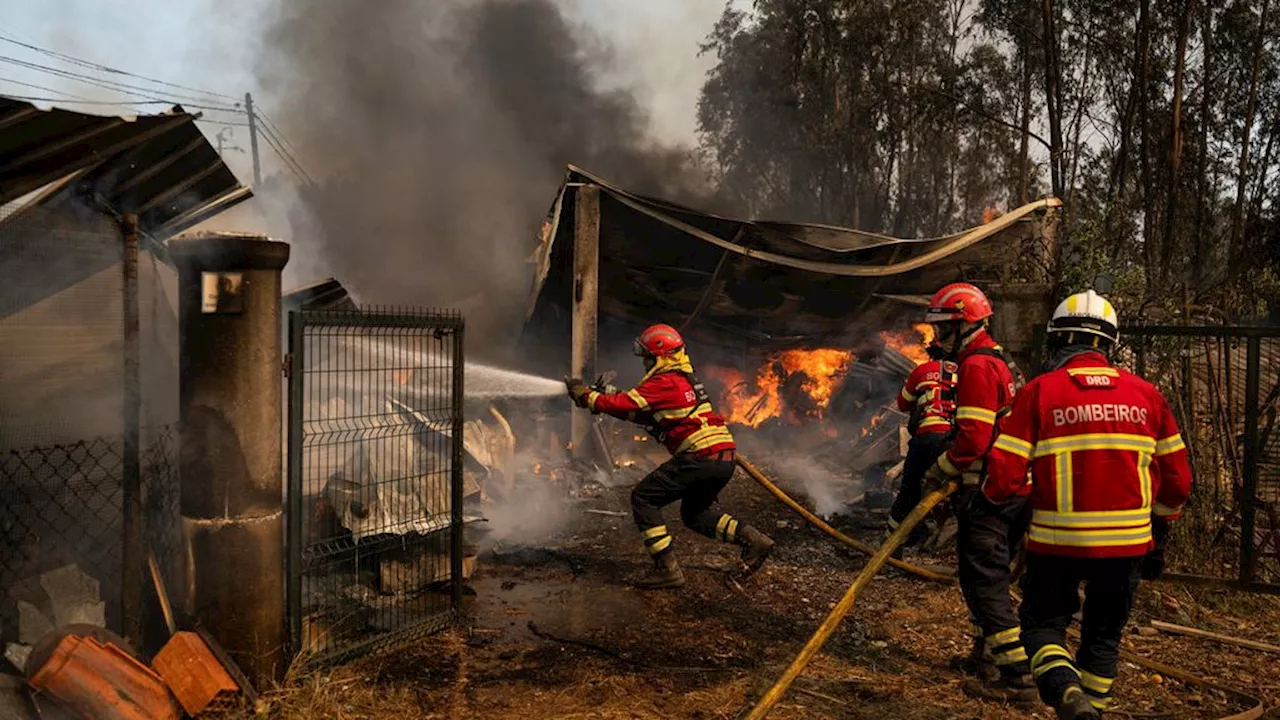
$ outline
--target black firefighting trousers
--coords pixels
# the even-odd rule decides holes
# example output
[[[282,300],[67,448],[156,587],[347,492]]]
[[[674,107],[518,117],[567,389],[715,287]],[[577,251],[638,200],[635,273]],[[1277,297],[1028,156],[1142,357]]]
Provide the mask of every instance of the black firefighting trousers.
[[[1025,650],[1029,655],[1041,697],[1048,705],[1056,704],[1069,684],[1080,683],[1094,708],[1105,709],[1110,702],[1112,685],[1117,673],[1120,643],[1139,581],[1141,557],[1111,558],[1077,558],[1028,552],[1023,586],[1024,598],[1020,610]],[[1079,649],[1074,659],[1066,649],[1065,633],[1080,605],[1078,590],[1082,582],[1085,590]]]
[[[924,475],[949,445],[949,434],[940,432],[932,432],[912,437],[908,445],[908,451],[904,462],[900,486],[889,514],[889,526],[895,529],[919,502],[922,496],[922,487]]]
[[[1020,628],[1010,594],[1012,559],[1029,525],[1030,511],[1027,498],[1017,498],[999,505],[988,502],[977,486],[965,486],[951,496],[951,508],[957,520],[958,580],[972,620],[985,640],[985,647],[1002,673],[1008,675],[1023,675],[1029,672],[1027,655],[1023,648]]]
[[[708,537],[734,543],[737,536],[738,521],[721,510],[717,503],[718,495],[732,477],[735,469],[732,451],[728,451],[712,457],[697,457],[687,454],[676,455],[652,471],[637,484],[631,494],[633,516],[650,555],[657,555],[670,547],[672,539],[664,522],[661,508],[679,500],[681,518],[686,526]]]

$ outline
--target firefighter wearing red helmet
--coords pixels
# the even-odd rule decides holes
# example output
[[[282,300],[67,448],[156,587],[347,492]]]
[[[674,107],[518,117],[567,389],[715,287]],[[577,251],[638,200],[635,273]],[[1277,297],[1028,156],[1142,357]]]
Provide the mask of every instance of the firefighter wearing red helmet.
[[[974,643],[970,654],[955,664],[978,677],[963,687],[972,694],[1008,701],[1034,702],[1037,694],[1021,639],[1021,628],[1010,597],[1011,562],[1029,523],[1026,497],[1015,496],[998,505],[984,500],[980,488],[987,455],[995,439],[997,417],[1010,407],[1022,374],[990,333],[991,303],[982,291],[969,283],[953,283],[934,293],[924,319],[935,327],[936,341],[957,364],[954,428],[951,445],[926,473],[925,493],[953,481],[961,487],[951,496],[951,509],[958,522],[957,542],[959,583],[974,626]]]
[[[1019,392],[990,454],[983,492],[991,504],[1027,493],[1030,469],[1031,516],[1021,617],[1024,644],[1043,699],[1062,720],[1094,720],[1108,706],[1118,667],[1119,647],[1139,578],[1154,579],[1161,574],[1163,545],[1169,521],[1177,516],[1190,494],[1191,478],[1186,449],[1168,403],[1153,385],[1111,364],[1107,355],[1118,338],[1118,318],[1111,303],[1091,290],[1070,296],[1059,305],[1047,329],[1047,370]],[[1080,606],[1080,584],[1084,584],[1084,608],[1080,646],[1074,657],[1066,650],[1065,631]]]
[[[888,515],[885,537],[891,535],[921,499],[923,479],[927,471],[947,448],[951,435],[955,409],[955,381],[957,369],[956,363],[946,358],[947,352],[935,343],[926,347],[930,360],[916,367],[906,379],[897,399],[897,406],[900,411],[909,413],[908,430],[910,437],[899,489]],[[922,526],[918,526],[903,546],[915,545],[923,541],[928,534]]]
[[[647,589],[682,587],[685,580],[672,546],[672,538],[663,519],[662,508],[680,500],[680,514],[685,526],[711,538],[739,545],[746,574],[754,573],[765,561],[774,544],[767,536],[720,509],[717,496],[733,476],[736,444],[723,419],[713,408],[709,397],[696,375],[680,334],[670,325],[660,324],[645,329],[635,341],[634,353],[642,358],[646,373],[634,389],[624,392],[589,387],[580,379],[566,380],[569,396],[579,407],[642,424],[673,456],[640,481],[631,493],[633,515],[643,541],[655,564],[635,585]]]

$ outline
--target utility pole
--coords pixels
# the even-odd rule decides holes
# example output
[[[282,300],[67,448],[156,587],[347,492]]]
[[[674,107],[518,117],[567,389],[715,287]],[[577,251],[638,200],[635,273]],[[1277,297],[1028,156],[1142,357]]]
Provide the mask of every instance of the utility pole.
[[[248,117],[248,127],[250,135],[252,162],[253,160],[254,182],[254,186],[260,186],[262,181],[260,167],[256,121],[256,116],[254,111],[252,98],[250,93],[246,92],[245,97],[246,110]]]

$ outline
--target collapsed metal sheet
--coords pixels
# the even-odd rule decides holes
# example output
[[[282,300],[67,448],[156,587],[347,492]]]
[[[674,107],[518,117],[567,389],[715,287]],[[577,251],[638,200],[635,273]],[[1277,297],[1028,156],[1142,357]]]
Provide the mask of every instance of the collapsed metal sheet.
[[[704,213],[663,200],[636,195],[571,165],[541,232],[539,246],[532,259],[536,267],[527,313],[526,336],[564,337],[567,332],[571,292],[576,188],[588,183],[601,187],[599,309],[601,321],[635,326],[664,321],[682,328],[698,344],[766,352],[798,345],[845,343],[872,330],[908,323],[919,316],[908,300],[955,280],[991,281],[1042,238],[1039,221],[1045,210],[1061,205],[1056,198],[1047,198],[1016,209],[984,225],[940,238],[903,239],[824,225],[732,219]]]

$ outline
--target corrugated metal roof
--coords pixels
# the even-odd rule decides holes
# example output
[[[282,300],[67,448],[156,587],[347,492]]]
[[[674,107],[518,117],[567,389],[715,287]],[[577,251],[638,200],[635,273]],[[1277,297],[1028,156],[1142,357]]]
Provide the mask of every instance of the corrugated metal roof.
[[[572,284],[574,206],[577,189],[585,183],[601,187],[599,310],[602,319],[634,327],[662,321],[680,327],[700,343],[765,351],[798,345],[843,343],[894,325],[917,321],[920,312],[910,301],[956,279],[985,280],[999,276],[998,269],[1018,257],[1022,243],[1039,238],[1038,216],[1061,202],[1050,197],[1012,211],[990,223],[947,236],[922,239],[901,239],[855,230],[814,224],[755,221],[714,216],[661,199],[639,196],[571,165],[544,227],[528,311],[527,335],[554,337],[567,333]]]
[[[306,311],[319,310],[353,310],[357,307],[345,288],[339,281],[333,278],[329,278],[303,287],[286,290],[282,295],[282,305],[285,311],[300,310]]]
[[[79,175],[32,203],[52,207],[89,197],[103,201],[118,213],[137,213],[142,231],[161,239],[177,233],[251,196],[251,191],[243,187],[194,123],[199,116],[187,113],[178,105],[165,114],[128,118],[90,115],[63,109],[41,110],[28,103],[0,97],[0,204],[4,204],[79,171]]]

